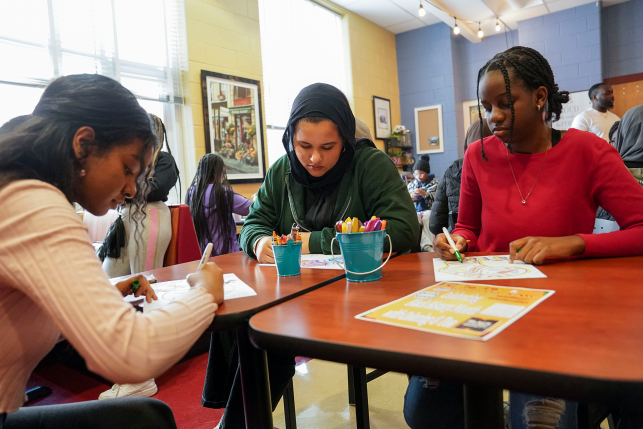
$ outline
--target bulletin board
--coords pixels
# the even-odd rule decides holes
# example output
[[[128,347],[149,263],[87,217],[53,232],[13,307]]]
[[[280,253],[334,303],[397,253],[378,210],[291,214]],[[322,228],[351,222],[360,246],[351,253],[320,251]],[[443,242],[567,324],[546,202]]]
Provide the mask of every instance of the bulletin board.
[[[443,124],[442,121],[442,105],[424,106],[415,109],[416,145],[417,153],[437,153],[444,152]]]

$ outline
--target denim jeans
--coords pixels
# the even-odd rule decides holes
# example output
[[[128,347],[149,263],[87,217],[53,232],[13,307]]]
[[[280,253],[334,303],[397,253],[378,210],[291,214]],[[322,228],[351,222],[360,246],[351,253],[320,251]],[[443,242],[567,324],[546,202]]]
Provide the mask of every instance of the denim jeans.
[[[405,395],[404,408],[404,419],[411,429],[464,429],[463,388],[462,384],[445,380],[438,380],[412,375]]]
[[[510,403],[511,429],[578,429],[578,403],[573,401],[545,397],[517,392],[510,392]]]

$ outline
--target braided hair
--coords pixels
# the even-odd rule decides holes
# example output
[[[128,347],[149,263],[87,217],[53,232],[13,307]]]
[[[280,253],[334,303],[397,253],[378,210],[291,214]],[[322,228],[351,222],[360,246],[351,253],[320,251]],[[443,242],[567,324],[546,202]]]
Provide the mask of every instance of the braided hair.
[[[513,154],[512,147],[513,128],[515,120],[515,112],[510,87],[509,68],[513,71],[514,77],[521,80],[528,89],[534,90],[542,86],[546,88],[548,92],[547,101],[544,107],[546,114],[545,121],[559,120],[563,104],[569,102],[569,91],[559,91],[559,87],[555,82],[554,75],[548,61],[535,49],[519,46],[515,46],[501,53],[497,54],[479,70],[477,92],[479,118],[481,123],[481,152],[483,159],[487,161],[483,146],[482,125],[482,117],[480,107],[479,85],[481,77],[493,70],[500,70],[505,80],[507,97],[511,112],[511,123],[510,123],[508,148]]]
[[[227,179],[224,161],[219,155],[210,153],[203,156],[199,162],[195,176],[188,190],[185,202],[189,207],[194,224],[200,248],[204,252],[208,242],[213,242],[215,231],[222,242],[221,252],[217,254],[217,249],[213,247],[212,256],[222,255],[230,252],[232,241],[230,231],[235,225],[232,215],[234,204],[234,193]],[[216,211],[214,231],[211,227],[210,219],[206,215],[206,209],[211,210],[210,217]],[[205,198],[207,188],[212,185],[208,202]]]

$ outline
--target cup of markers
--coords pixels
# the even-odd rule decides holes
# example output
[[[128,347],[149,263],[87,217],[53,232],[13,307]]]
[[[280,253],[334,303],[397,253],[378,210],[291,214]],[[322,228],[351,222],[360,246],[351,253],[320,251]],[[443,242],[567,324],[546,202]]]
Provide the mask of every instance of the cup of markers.
[[[338,240],[344,260],[344,267],[334,259],[333,244],[331,241],[331,253],[335,262],[346,271],[347,280],[357,282],[364,282],[382,279],[382,267],[389,261],[392,251],[392,245],[390,237],[385,230],[387,222],[374,216],[369,220],[363,223],[356,218],[348,218],[344,221],[338,221],[335,226],[336,236],[333,240]],[[386,260],[382,264],[384,237],[389,237],[390,252]]]
[[[273,230],[273,242],[272,247],[278,275],[281,276],[289,276],[300,275],[300,265],[302,249],[302,240],[298,228],[295,233],[295,229],[293,226],[293,233],[287,236],[286,235],[278,236]]]

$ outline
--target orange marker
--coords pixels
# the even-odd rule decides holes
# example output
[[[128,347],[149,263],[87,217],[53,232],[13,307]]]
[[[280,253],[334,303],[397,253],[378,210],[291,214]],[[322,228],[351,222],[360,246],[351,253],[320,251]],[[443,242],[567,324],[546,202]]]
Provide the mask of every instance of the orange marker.
[[[381,230],[385,230],[387,222],[386,220],[382,220],[381,229]]]

